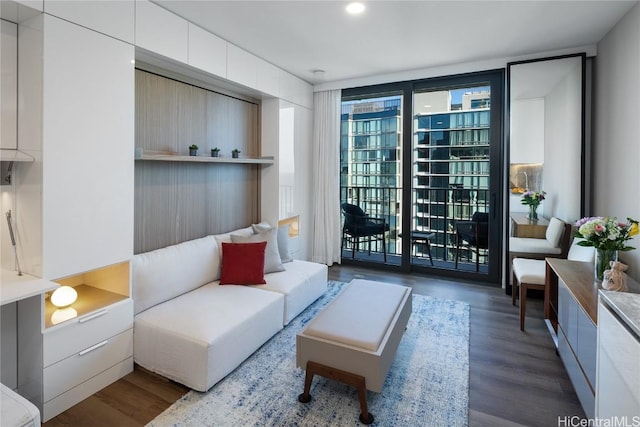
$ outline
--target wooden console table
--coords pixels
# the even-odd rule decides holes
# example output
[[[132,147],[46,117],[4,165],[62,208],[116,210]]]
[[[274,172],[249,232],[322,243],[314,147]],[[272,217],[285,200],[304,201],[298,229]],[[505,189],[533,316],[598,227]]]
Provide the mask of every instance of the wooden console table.
[[[528,217],[528,213],[524,212],[511,212],[510,216],[512,224],[512,233],[514,237],[539,238],[544,239],[549,221],[545,218],[539,217],[538,221],[531,221]]]

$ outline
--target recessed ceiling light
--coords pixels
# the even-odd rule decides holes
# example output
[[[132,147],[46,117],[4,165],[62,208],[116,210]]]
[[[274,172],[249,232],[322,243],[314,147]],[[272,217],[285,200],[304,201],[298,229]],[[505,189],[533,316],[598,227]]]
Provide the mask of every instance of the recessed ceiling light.
[[[363,3],[357,2],[351,2],[353,3],[349,3],[346,7],[346,11],[350,14],[358,14],[362,13],[365,9],[365,7]]]

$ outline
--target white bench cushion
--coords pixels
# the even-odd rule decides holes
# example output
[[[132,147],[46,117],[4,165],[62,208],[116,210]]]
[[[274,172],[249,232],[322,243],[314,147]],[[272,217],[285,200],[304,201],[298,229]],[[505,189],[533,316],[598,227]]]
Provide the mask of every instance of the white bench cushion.
[[[353,282],[337,297],[311,321],[305,331],[307,335],[314,336],[332,341],[350,345],[372,351],[376,351],[380,345],[399,306],[407,291],[407,287],[377,282],[360,280]]]
[[[210,283],[195,290],[153,307],[137,315],[134,322],[134,361],[143,367],[199,391],[205,391],[229,373],[273,335],[282,329],[282,315],[284,308],[284,295],[254,287],[230,285],[220,286],[216,283]]]
[[[327,288],[328,267],[326,265],[312,262],[298,260],[294,260],[283,265],[286,271],[270,273],[265,275],[266,285],[262,285],[258,288],[285,294],[283,325],[286,325],[309,305],[324,293]]]
[[[532,238],[510,237],[509,240],[509,251],[516,253],[532,253],[541,254],[558,255],[562,253],[562,249],[560,246],[554,247],[545,239]]]
[[[40,427],[40,413],[36,406],[25,398],[12,390],[8,387],[0,383],[0,425],[4,427]]]
[[[546,272],[546,261],[543,260],[520,258],[515,258],[513,261],[513,272],[519,283],[524,283],[536,285],[544,285]]]

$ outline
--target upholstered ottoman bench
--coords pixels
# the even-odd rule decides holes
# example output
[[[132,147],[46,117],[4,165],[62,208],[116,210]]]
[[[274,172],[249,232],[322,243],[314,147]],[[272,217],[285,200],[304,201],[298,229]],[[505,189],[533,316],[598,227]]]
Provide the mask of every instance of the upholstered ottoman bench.
[[[360,421],[365,424],[373,423],[373,416],[367,411],[366,390],[380,392],[406,326],[412,310],[411,288],[372,281],[355,279],[309,323],[306,328],[297,335],[297,366],[306,370],[304,391],[297,399],[305,404],[311,400],[309,392],[315,374],[357,387],[361,411]]]

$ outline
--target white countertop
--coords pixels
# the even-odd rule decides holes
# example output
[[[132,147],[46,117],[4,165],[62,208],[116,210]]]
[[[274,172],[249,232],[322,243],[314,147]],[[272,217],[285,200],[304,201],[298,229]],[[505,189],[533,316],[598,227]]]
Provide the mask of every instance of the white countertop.
[[[54,282],[26,274],[19,276],[16,271],[4,270],[2,268],[0,280],[0,305],[3,305],[44,293],[61,286]]]
[[[636,293],[610,291],[604,290],[600,290],[599,292],[602,299],[620,318],[636,335],[640,337],[640,294]]]

